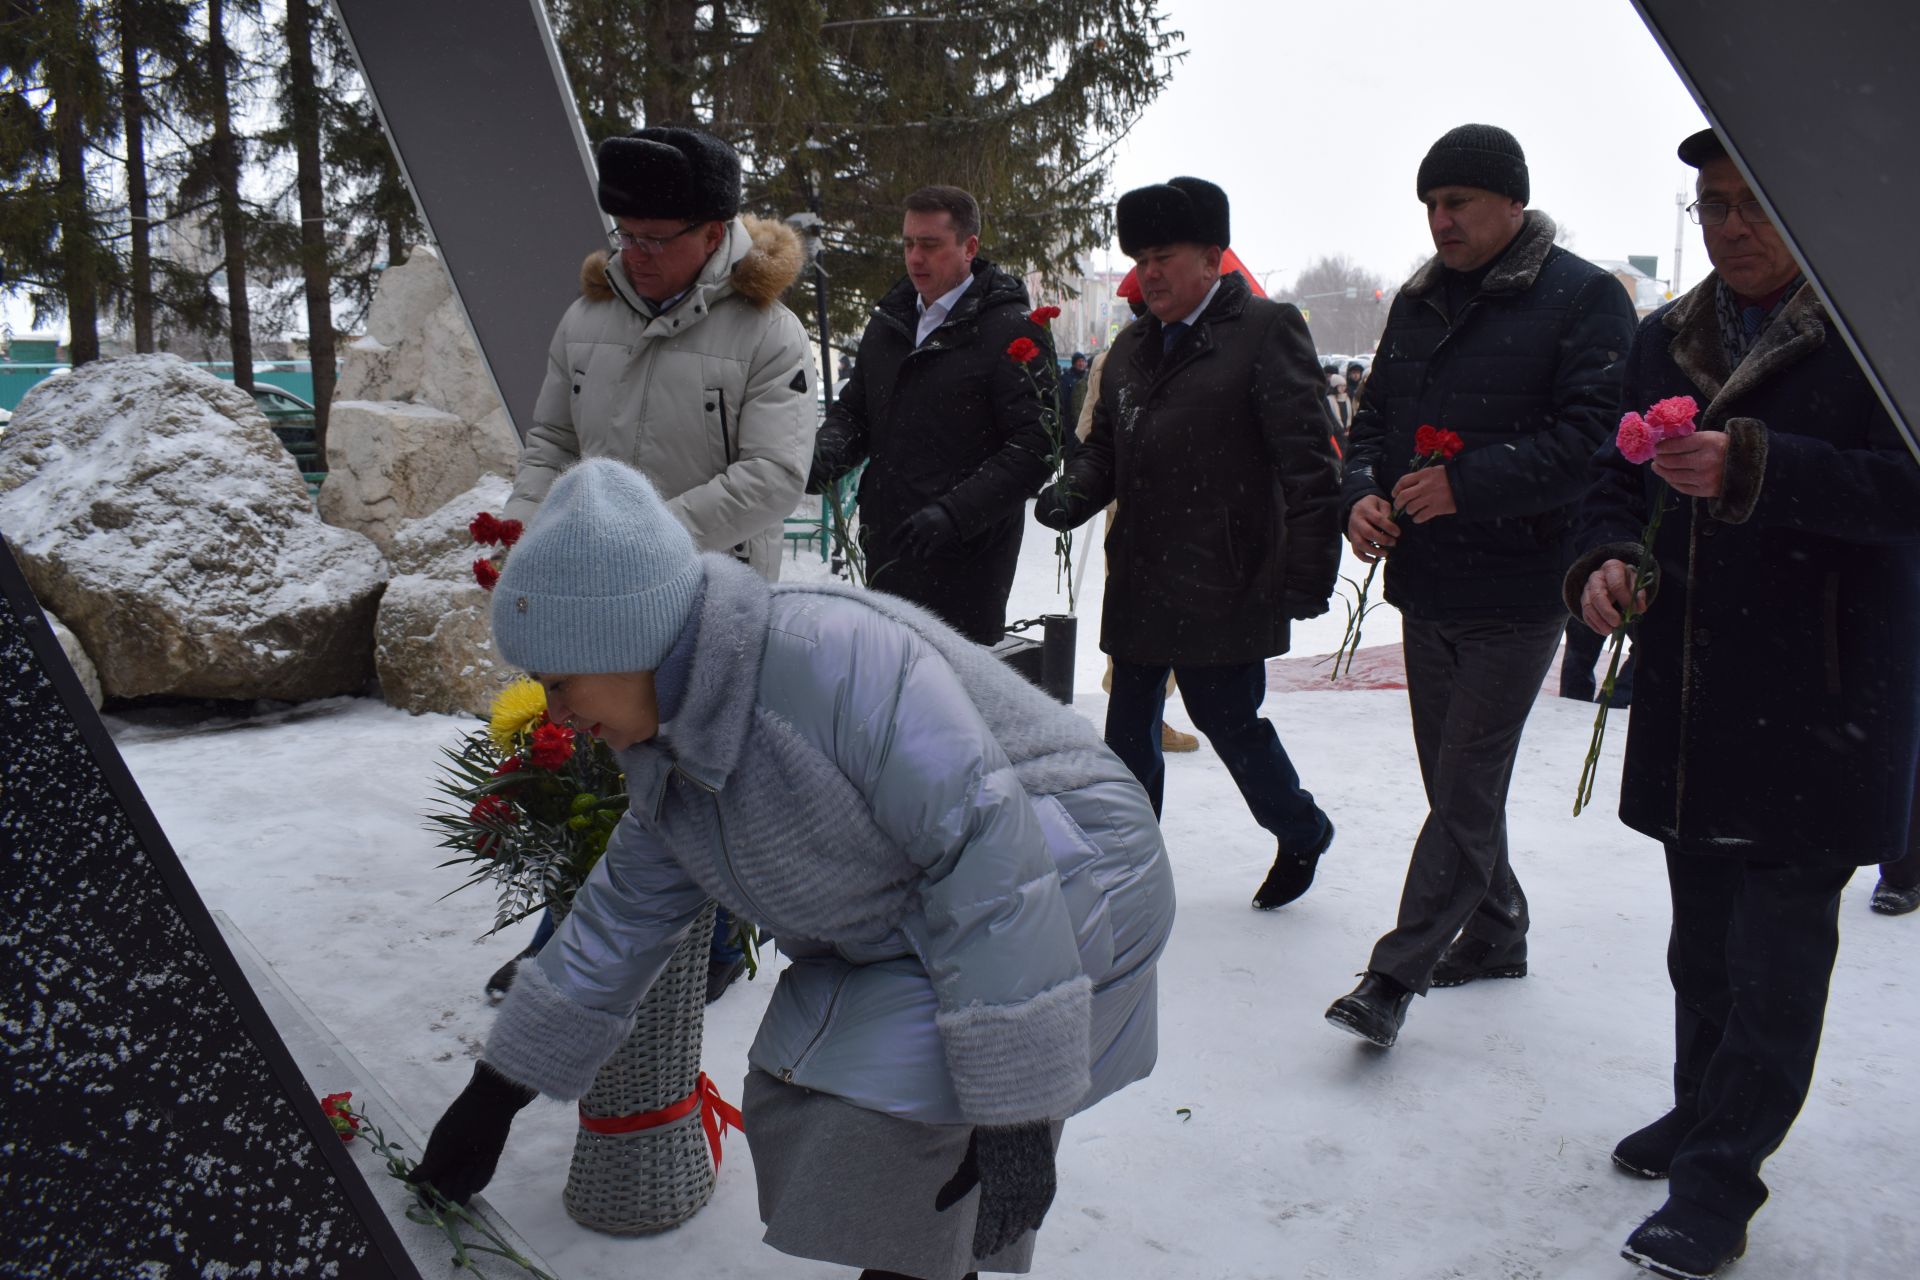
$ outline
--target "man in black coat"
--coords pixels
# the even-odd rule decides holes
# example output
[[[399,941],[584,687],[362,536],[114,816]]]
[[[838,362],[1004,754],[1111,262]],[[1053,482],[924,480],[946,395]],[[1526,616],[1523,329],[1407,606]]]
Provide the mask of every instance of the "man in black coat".
[[[1573,558],[1572,525],[1592,459],[1616,415],[1622,362],[1634,329],[1631,302],[1611,275],[1555,245],[1553,222],[1528,208],[1529,176],[1521,147],[1506,130],[1476,123],[1451,130],[1431,147],[1416,176],[1437,254],[1406,283],[1395,300],[1353,424],[1344,481],[1347,535],[1363,561],[1386,557],[1384,595],[1402,614],[1406,678],[1416,751],[1430,808],[1412,852],[1396,925],[1377,942],[1359,987],[1327,1010],[1329,1023],[1384,1047],[1394,1044],[1413,994],[1482,978],[1526,974],[1527,903],[1509,860],[1505,811],[1507,791],[1525,721],[1565,631],[1560,579]],[[1415,466],[1415,434],[1425,425],[1458,434],[1465,447],[1444,463]]]
[[[1005,613],[1021,542],[1025,501],[1044,483],[1052,455],[1042,413],[1055,410],[1055,365],[1047,332],[1029,319],[1029,299],[1022,282],[978,256],[980,213],[972,196],[956,187],[927,187],[906,198],[903,232],[907,273],[875,306],[848,383],[828,411],[816,441],[807,492],[816,493],[866,461],[859,485],[860,541],[868,585],[924,606],[979,644],[995,644],[1005,633]],[[1008,358],[1008,347],[1022,337],[1037,344],[1041,353],[1024,367]]]
[[[1116,217],[1122,250],[1134,259],[1148,312],[1118,335],[1103,365],[1090,433],[1059,481],[1040,496],[1035,517],[1052,529],[1069,530],[1119,500],[1104,543],[1108,563],[1100,646],[1115,659],[1105,740],[1142,783],[1159,813],[1164,773],[1160,727],[1168,673],[1175,672],[1187,712],[1220,755],[1260,825],[1278,840],[1273,869],[1255,899],[1257,906],[1276,907],[1305,893],[1334,828],[1304,786],[1271,724],[1258,714],[1267,690],[1265,659],[1289,648],[1289,621],[1325,612],[1339,566],[1337,466],[1327,431],[1324,383],[1305,322],[1296,308],[1254,297],[1240,274],[1219,275],[1230,228],[1228,198],[1218,186],[1196,178],[1177,178],[1122,195]]]
[[[1837,902],[1855,867],[1902,856],[1908,836],[1920,723],[1920,469],[1732,158],[1709,129],[1683,141],[1679,157],[1699,170],[1694,206],[1714,273],[1641,324],[1627,364],[1623,403],[1639,411],[1667,397],[1692,396],[1701,407],[1695,434],[1662,442],[1649,465],[1629,464],[1612,443],[1601,451],[1579,526],[1583,554],[1565,578],[1566,602],[1598,632],[1618,628],[1640,559],[1640,535],[1658,498],[1666,509],[1653,551],[1658,576],[1635,632],[1639,665],[1621,789],[1621,821],[1663,844],[1674,913],[1667,962],[1675,992],[1676,1042],[1672,1110],[1615,1147],[1615,1163],[1638,1176],[1669,1179],[1669,1201],[1629,1238],[1626,1256],[1660,1274],[1712,1275],[1745,1249],[1747,1222],[1768,1195],[1758,1169],[1783,1140],[1809,1089],[1838,939]]]

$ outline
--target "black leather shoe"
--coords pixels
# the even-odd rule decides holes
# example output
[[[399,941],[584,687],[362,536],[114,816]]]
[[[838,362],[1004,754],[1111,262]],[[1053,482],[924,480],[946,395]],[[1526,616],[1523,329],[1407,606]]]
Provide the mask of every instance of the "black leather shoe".
[[[1920,908],[1920,885],[1904,888],[1889,885],[1884,878],[1878,882],[1870,900],[1870,909],[1877,913],[1893,916],[1908,914]]]
[[[1743,1255],[1748,1240],[1744,1226],[1723,1220],[1683,1202],[1670,1200],[1633,1232],[1622,1251],[1623,1258],[1668,1280],[1709,1280]]]
[[[1413,993],[1391,977],[1368,970],[1355,990],[1332,1003],[1324,1016],[1330,1024],[1382,1048],[1390,1048],[1395,1044]]]
[[[518,956],[508,961],[493,973],[486,982],[484,990],[490,1002],[498,1003],[505,998],[517,973],[517,967],[523,957]]]
[[[1277,845],[1275,860],[1265,880],[1253,897],[1252,904],[1258,910],[1272,910],[1296,900],[1308,890],[1316,874],[1318,861],[1328,848],[1334,836],[1334,824],[1327,818],[1324,831],[1313,847],[1299,854],[1290,853],[1283,845]]]
[[[1528,971],[1524,943],[1499,949],[1484,940],[1463,934],[1454,940],[1434,969],[1430,981],[1432,987],[1454,987],[1479,979],[1514,978],[1526,977]]]
[[[1612,1152],[1613,1163],[1621,1170],[1634,1176],[1654,1180],[1668,1178],[1674,1157],[1686,1135],[1697,1121],[1693,1108],[1676,1107],[1652,1123],[1620,1140]]]
[[[746,960],[743,956],[730,961],[710,960],[706,992],[706,1003],[711,1004],[718,1000],[725,992],[746,970]]]

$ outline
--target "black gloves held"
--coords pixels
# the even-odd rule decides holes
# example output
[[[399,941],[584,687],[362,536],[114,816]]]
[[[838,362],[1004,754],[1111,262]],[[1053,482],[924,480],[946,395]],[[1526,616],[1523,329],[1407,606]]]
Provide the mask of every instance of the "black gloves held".
[[[923,559],[958,546],[961,540],[960,530],[947,510],[937,501],[929,504],[913,514],[896,529],[893,539],[904,555]]]
[[[1320,616],[1329,610],[1329,600],[1288,592],[1283,595],[1282,608],[1290,620],[1300,621]]]
[[[1076,525],[1068,505],[1057,484],[1048,486],[1037,496],[1034,515],[1037,522],[1044,526],[1057,531],[1067,531]]]
[[[537,1097],[536,1092],[514,1083],[482,1061],[476,1064],[472,1079],[432,1129],[424,1155],[408,1177],[416,1186],[427,1182],[446,1199],[463,1205],[491,1180],[515,1115]]]
[[[1044,1120],[1002,1127],[976,1127],[972,1132],[967,1151],[953,1178],[936,1194],[935,1211],[945,1211],[978,1185],[980,1195],[972,1253],[975,1260],[988,1258],[1014,1243],[1025,1231],[1039,1229],[1056,1193],[1055,1151],[1051,1126]]]
[[[820,495],[829,491],[837,480],[833,466],[817,451],[811,461],[804,491],[807,495]]]

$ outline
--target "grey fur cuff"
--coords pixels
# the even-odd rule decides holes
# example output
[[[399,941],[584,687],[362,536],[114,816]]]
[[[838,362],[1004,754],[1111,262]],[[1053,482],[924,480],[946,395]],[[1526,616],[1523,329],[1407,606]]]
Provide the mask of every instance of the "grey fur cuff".
[[[1576,559],[1563,580],[1563,601],[1572,617],[1578,619],[1582,617],[1581,596],[1588,580],[1606,561],[1616,559],[1630,566],[1638,566],[1642,555],[1641,543],[1623,541],[1603,544],[1585,553]],[[1653,590],[1657,591],[1658,582],[1656,577]]]
[[[1762,421],[1748,417],[1734,417],[1727,421],[1725,428],[1729,440],[1721,495],[1709,501],[1707,511],[1712,518],[1730,524],[1744,524],[1752,515],[1759,499],[1766,469],[1769,435]]]
[[[936,1015],[962,1115],[972,1124],[1000,1126],[1068,1117],[1090,1089],[1092,981],[1083,974],[1016,1005],[991,1006],[980,1003]]]
[[[631,1030],[632,1019],[588,1008],[562,994],[535,961],[521,962],[484,1049],[484,1060],[508,1080],[561,1099],[577,1099],[586,1092],[603,1062],[619,1047]]]

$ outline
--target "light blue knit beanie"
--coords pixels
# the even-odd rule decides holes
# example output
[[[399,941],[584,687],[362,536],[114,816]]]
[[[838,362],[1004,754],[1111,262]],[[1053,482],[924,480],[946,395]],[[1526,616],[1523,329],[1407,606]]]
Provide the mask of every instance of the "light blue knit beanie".
[[[586,459],[557,478],[531,524],[511,550],[493,594],[491,621],[496,648],[511,665],[541,674],[590,674],[653,671],[668,654],[689,618],[704,577],[692,539],[666,509],[650,482],[640,472],[612,459]]]

